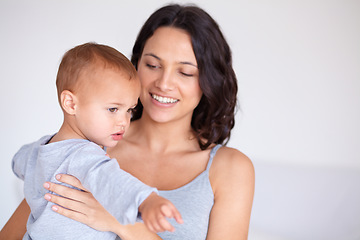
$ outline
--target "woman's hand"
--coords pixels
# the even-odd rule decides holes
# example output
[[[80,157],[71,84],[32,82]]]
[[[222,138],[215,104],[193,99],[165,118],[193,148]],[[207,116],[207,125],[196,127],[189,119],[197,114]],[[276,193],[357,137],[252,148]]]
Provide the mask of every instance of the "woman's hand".
[[[44,183],[45,188],[61,196],[54,195],[49,193],[45,194],[44,198],[47,200],[56,204],[52,208],[55,212],[79,222],[83,223],[99,231],[110,231],[114,232],[114,227],[118,228],[121,227],[120,223],[109,213],[105,209],[93,196],[92,194],[83,187],[78,179],[70,175],[62,174],[58,174],[56,177],[58,181],[71,185],[82,190],[81,191],[57,184],[49,182]]]
[[[62,174],[57,175],[57,180],[83,190],[81,191],[58,184],[47,182],[44,185],[45,188],[61,196],[53,195],[49,193],[45,194],[45,199],[59,205],[54,205],[52,208],[55,212],[79,222],[83,223],[99,231],[111,231],[118,235],[121,239],[128,240],[135,240],[139,239],[146,240],[152,240],[161,239],[160,237],[152,232],[142,223],[138,223],[126,225],[122,225],[109,213],[103,207],[93,196],[90,192],[86,190],[78,179],[70,175]]]

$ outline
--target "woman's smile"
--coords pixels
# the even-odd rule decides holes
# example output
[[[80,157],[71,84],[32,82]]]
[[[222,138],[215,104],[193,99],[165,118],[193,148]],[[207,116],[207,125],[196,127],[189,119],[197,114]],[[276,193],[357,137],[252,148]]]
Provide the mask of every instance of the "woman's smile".
[[[171,104],[175,103],[179,101],[179,99],[172,98],[170,97],[166,97],[155,94],[151,94],[150,92],[151,97],[157,101],[164,104]]]

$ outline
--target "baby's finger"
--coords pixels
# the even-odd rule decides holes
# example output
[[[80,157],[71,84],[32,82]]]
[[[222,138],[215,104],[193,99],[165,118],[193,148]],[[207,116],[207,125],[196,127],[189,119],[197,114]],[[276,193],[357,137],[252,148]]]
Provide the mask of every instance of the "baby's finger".
[[[159,227],[159,232],[166,231],[174,232],[175,230],[175,228],[170,224],[166,218],[162,217],[163,218],[159,219],[159,223],[160,229]]]
[[[80,181],[75,177],[71,175],[65,174],[57,174],[56,177],[57,180],[63,183],[66,183],[72,186],[80,189],[84,191],[87,191],[82,185]]]
[[[156,233],[157,233],[156,228],[158,228],[158,226],[154,226],[154,224],[146,223],[145,224],[146,226],[151,232]]]
[[[161,208],[160,208],[163,215],[169,218],[172,218],[173,216],[173,212],[171,208],[173,207],[170,205],[162,205]]]
[[[174,205],[165,205],[161,207],[161,212],[168,218],[174,218],[178,223],[182,224],[183,222],[183,221],[182,217],[180,213]]]
[[[176,223],[182,224],[183,222],[182,216],[181,216],[180,212],[176,209],[174,209],[173,212],[174,219],[178,222]]]

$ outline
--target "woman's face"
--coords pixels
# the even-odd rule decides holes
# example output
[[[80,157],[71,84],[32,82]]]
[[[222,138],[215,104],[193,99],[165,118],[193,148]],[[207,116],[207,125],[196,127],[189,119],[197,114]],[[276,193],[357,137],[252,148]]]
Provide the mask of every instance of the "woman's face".
[[[147,114],[151,119],[157,122],[163,122],[176,121],[182,119],[188,120],[190,124],[193,111],[200,101],[202,94],[199,84],[199,73],[195,56],[192,46],[190,35],[185,31],[177,28],[169,27],[160,27],[154,33],[146,42],[140,59],[138,63],[138,74],[141,82],[142,88],[140,99],[144,107],[143,114]]]

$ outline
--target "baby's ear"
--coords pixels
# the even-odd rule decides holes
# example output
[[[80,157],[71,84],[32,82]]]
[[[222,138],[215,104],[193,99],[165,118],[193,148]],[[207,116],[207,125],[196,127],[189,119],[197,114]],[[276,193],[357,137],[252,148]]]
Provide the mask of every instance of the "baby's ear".
[[[76,103],[77,101],[76,97],[73,93],[68,90],[64,90],[61,94],[60,98],[61,100],[61,106],[65,112],[66,112],[71,115],[74,115],[76,112]]]

